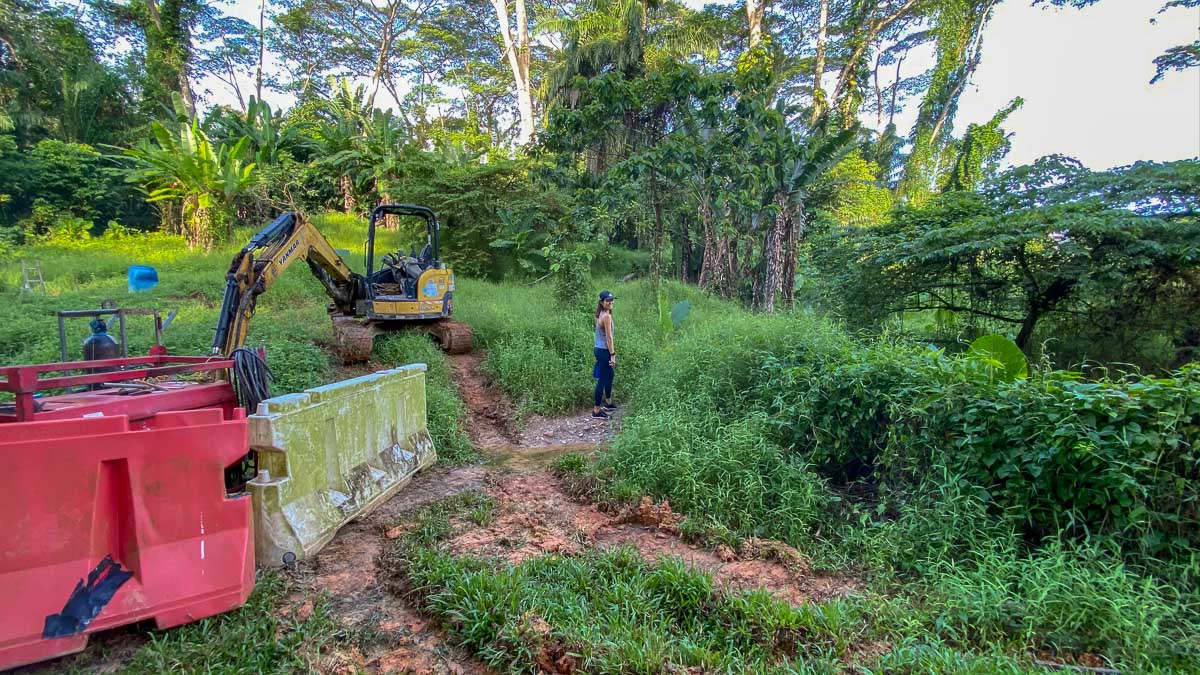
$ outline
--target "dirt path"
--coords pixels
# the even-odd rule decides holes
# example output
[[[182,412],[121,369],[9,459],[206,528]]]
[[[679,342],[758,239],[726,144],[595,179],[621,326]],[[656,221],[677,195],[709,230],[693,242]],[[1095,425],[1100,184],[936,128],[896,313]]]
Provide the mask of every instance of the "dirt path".
[[[555,457],[570,452],[591,452],[609,439],[619,424],[620,411],[610,420],[597,420],[590,416],[590,407],[573,414],[558,417],[528,416],[522,428],[516,428],[516,408],[499,389],[491,384],[480,367],[486,355],[477,353],[448,356],[457,386],[468,410],[465,426],[473,443],[489,459],[489,463],[515,469],[531,470],[546,467]]]
[[[469,412],[464,423],[473,442],[489,460],[484,465],[435,469],[416,477],[412,484],[365,519],[348,525],[315,559],[302,564],[294,573],[304,587],[327,594],[329,609],[354,638],[320,665],[326,673],[489,673],[484,665],[451,643],[404,599],[388,595],[376,578],[376,559],[388,540],[400,536],[411,523],[412,512],[436,500],[468,491],[483,491],[496,503],[496,518],[486,526],[459,523],[459,533],[449,544],[453,552],[501,558],[516,563],[526,558],[549,553],[574,554],[593,547],[632,545],[649,558],[672,554],[712,574],[718,583],[732,590],[762,588],[794,604],[824,600],[853,590],[854,581],[814,574],[801,554],[779,543],[750,540],[738,551],[719,546],[715,552],[685,543],[679,536],[680,517],[667,504],[654,504],[646,497],[638,507],[611,514],[572,499],[547,468],[553,459],[567,452],[592,452],[612,435],[620,420],[598,421],[590,418],[590,407],[562,418],[529,417],[521,430],[513,424],[515,408],[479,369],[485,355],[477,353],[449,357],[455,380]],[[301,605],[291,611],[312,611]]]

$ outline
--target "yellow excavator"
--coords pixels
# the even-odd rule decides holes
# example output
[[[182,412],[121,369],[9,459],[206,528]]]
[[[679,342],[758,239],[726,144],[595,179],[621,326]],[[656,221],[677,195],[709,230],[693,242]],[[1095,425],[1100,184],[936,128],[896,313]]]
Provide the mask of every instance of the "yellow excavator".
[[[315,277],[321,282],[332,301],[328,309],[333,323],[336,351],[345,364],[368,360],[377,332],[416,327],[429,332],[447,353],[469,353],[473,339],[469,326],[451,319],[453,310],[454,274],[439,258],[439,223],[432,209],[419,205],[391,204],[377,206],[371,213],[366,244],[366,275],[354,273],[317,228],[295,211],[284,213],[258,233],[235,256],[230,266],[212,349],[213,355],[230,356],[244,345],[257,300],[294,261],[304,259]],[[376,229],[381,219],[387,216],[418,216],[426,222],[426,244],[421,252],[390,252],[382,256],[380,270],[374,270]]]

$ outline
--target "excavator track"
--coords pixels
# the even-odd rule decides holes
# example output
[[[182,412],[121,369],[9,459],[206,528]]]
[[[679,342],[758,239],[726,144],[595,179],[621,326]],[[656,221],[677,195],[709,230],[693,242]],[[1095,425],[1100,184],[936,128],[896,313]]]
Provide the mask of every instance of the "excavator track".
[[[336,315],[331,315],[335,342],[335,351],[345,365],[369,360],[372,350],[374,337],[378,329],[374,326],[355,317]]]
[[[449,354],[462,354],[471,352],[473,344],[473,334],[470,325],[450,319],[442,319],[425,325],[425,330],[435,338],[442,350]]]

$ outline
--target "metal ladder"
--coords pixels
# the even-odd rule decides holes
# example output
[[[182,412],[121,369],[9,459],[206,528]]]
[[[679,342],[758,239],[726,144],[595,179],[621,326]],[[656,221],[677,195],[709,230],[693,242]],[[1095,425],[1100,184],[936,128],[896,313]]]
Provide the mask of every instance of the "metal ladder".
[[[38,289],[44,294],[46,290],[40,262],[34,260],[31,264],[24,260],[21,261],[22,273],[22,285],[20,290],[22,294],[26,292],[33,292]]]

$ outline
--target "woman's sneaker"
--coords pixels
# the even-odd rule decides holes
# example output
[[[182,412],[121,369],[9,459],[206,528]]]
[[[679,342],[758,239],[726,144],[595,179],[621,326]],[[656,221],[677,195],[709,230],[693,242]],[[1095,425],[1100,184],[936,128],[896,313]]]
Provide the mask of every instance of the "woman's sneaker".
[[[609,415],[603,410],[597,412],[593,412],[591,415],[592,418],[601,419],[608,419]]]
[[[616,410],[617,408],[616,404],[611,402],[603,404],[602,408],[607,411]]]

